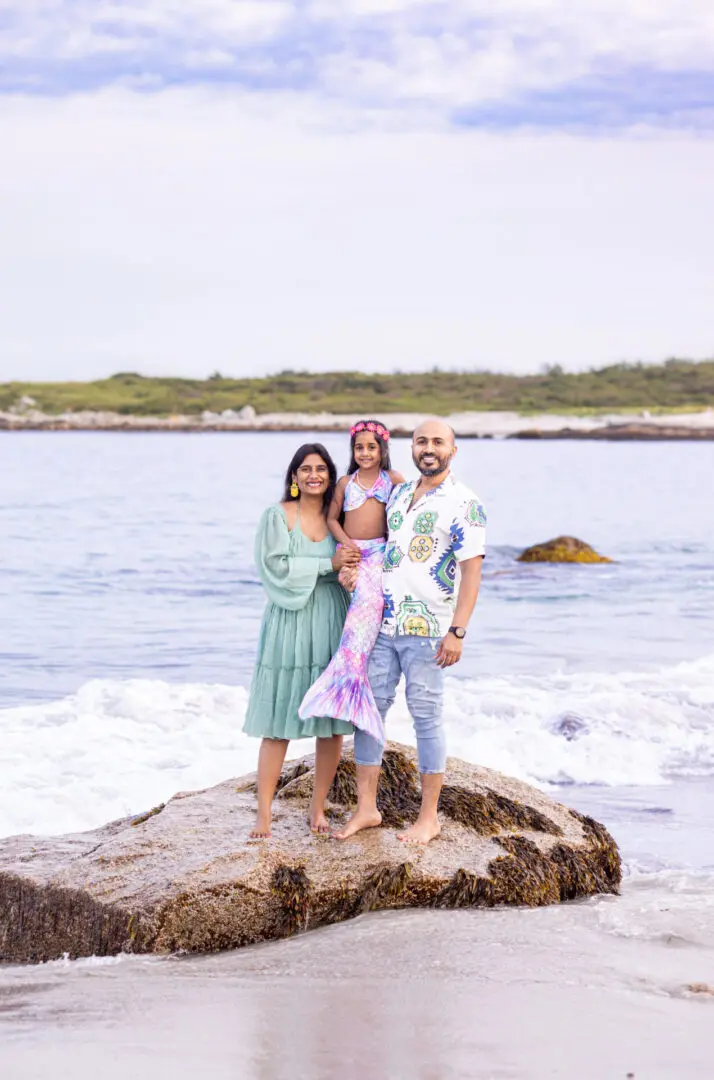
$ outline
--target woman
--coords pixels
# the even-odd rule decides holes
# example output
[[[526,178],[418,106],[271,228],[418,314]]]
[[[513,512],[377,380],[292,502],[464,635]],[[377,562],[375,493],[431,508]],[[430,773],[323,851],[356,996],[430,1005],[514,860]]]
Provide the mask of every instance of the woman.
[[[349,723],[324,716],[301,720],[297,712],[305,693],[324,670],[339,645],[349,599],[336,578],[342,568],[359,564],[360,551],[337,546],[327,527],[326,516],[334,494],[337,477],[335,465],[325,448],[318,443],[302,445],[287,469],[283,502],[268,508],[261,518],[255,548],[255,561],[268,598],[259,639],[258,654],[244,728],[245,733],[262,738],[258,764],[258,813],[252,837],[266,838],[271,835],[271,807],[290,738],[317,737],[315,777],[309,820],[314,833],[330,832],[324,806],[341,754],[343,735],[353,733]]]

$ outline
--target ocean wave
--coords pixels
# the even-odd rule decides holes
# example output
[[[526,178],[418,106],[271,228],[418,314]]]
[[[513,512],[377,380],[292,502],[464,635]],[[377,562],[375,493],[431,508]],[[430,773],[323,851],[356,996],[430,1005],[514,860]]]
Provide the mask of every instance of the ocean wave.
[[[460,682],[454,679],[450,689],[450,752],[531,781],[548,784],[658,785],[672,778],[714,775],[714,654],[700,660],[647,671],[609,673],[587,672],[543,676],[499,677]]]
[[[94,680],[60,701],[0,710],[0,834],[73,832],[147,810],[181,790],[201,788],[255,769],[258,744],[241,733],[248,695],[244,687],[206,684],[172,684],[157,680]],[[447,681],[446,710],[450,753],[544,786],[565,784],[656,785],[674,778],[714,775],[714,660],[713,656],[649,672],[530,675],[463,680],[451,676]],[[402,693],[387,721],[390,738],[412,743],[414,736]],[[312,750],[312,742],[292,742],[289,755],[295,757]]]

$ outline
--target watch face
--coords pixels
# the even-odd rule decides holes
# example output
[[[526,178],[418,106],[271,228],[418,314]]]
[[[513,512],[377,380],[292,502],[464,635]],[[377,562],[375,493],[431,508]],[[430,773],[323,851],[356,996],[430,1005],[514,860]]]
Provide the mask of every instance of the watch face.
[[[456,627],[452,629],[454,634],[458,639],[463,639],[465,636],[465,629],[461,627]]]

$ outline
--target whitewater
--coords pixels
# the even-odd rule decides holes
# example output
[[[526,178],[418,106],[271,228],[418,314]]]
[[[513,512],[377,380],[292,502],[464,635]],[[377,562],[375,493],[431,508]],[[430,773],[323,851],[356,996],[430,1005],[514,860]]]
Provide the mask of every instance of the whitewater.
[[[91,680],[72,695],[55,702],[14,707],[0,711],[0,776],[0,835],[81,831],[145,810],[180,791],[202,788],[256,769],[257,743],[240,732],[248,698],[246,687],[139,680]],[[446,711],[450,753],[540,785],[596,784],[612,786],[660,785],[672,779],[714,775],[714,654],[701,660],[646,672],[503,676],[471,680],[447,679]],[[414,738],[402,690],[389,719],[389,737],[413,745]],[[311,741],[292,743],[291,757],[311,751]]]

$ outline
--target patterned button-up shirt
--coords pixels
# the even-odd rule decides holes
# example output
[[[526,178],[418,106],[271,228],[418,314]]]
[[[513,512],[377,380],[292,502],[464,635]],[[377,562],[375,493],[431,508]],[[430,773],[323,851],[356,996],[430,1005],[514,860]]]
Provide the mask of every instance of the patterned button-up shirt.
[[[486,515],[484,508],[474,493],[450,474],[443,483],[411,504],[418,481],[405,482],[394,489],[388,504],[388,536],[384,559],[382,580],[384,596],[382,632],[388,635],[412,635],[441,638],[449,631],[456,602],[460,562],[485,554]]]

